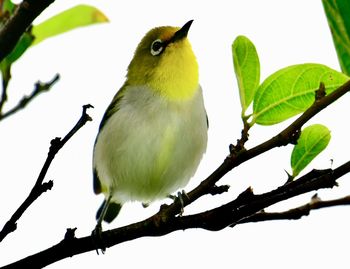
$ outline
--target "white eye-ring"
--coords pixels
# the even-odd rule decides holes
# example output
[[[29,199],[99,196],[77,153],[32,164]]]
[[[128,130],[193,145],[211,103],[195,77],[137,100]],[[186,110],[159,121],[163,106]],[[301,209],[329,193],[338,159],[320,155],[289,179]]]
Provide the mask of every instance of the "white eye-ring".
[[[151,51],[150,51],[153,56],[159,55],[163,50],[164,46],[163,42],[159,39],[156,39],[156,40],[152,42],[151,49]]]

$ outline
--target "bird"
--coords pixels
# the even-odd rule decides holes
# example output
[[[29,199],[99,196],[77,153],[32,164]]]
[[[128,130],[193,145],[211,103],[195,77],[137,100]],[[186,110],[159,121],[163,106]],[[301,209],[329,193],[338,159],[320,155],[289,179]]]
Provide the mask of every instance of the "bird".
[[[96,215],[98,222],[96,227],[101,226],[102,221],[109,223],[116,218],[124,203],[131,201],[138,201],[146,205],[165,198],[169,195],[185,187],[196,171],[206,150],[208,137],[208,119],[204,103],[202,89],[199,83],[199,70],[197,60],[187,36],[193,20],[190,20],[181,27],[165,26],[156,27],[147,32],[138,45],[127,70],[126,80],[114,97],[103,115],[93,149],[93,187],[95,194],[104,194],[105,198]]]

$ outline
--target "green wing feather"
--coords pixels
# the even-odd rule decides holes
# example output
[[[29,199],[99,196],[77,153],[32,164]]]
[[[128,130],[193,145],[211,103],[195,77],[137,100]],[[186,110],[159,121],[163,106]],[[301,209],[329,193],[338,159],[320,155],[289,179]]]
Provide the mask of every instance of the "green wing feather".
[[[120,102],[122,99],[123,98],[126,87],[126,85],[125,85],[117,92],[112,101],[105,112],[100,124],[99,128],[99,132],[101,130],[108,120],[113,114],[119,110],[119,106]]]
[[[100,132],[108,120],[114,113],[118,111],[119,107],[120,100],[123,98],[126,85],[124,85],[116,94],[104,114],[99,127]],[[94,194],[98,194],[102,192],[102,188],[101,183],[98,177],[96,167],[94,167],[93,170],[93,184]],[[98,134],[95,141],[95,146],[98,138]]]

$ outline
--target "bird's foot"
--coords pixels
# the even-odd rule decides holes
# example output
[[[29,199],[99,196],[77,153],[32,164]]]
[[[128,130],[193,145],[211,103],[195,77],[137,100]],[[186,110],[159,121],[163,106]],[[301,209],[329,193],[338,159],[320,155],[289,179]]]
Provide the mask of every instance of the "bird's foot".
[[[168,199],[169,198],[175,201],[178,199],[180,203],[181,207],[179,215],[181,217],[183,215],[184,211],[184,205],[185,207],[184,200],[184,196],[187,200],[188,199],[188,195],[187,194],[183,189],[180,193],[180,191],[176,194],[178,195],[168,195]]]
[[[98,223],[95,228],[92,232],[91,236],[95,246],[95,249],[98,255],[99,255],[99,250],[101,250],[101,253],[104,254],[106,250],[106,247],[103,241],[102,234],[102,225],[99,223]]]

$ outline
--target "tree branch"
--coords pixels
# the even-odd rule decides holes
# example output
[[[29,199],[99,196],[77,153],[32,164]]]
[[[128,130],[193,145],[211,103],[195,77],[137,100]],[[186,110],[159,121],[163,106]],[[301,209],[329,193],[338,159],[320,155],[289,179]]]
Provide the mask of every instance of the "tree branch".
[[[350,172],[350,161],[335,169],[319,170],[314,170],[296,180],[288,182],[275,190],[259,195],[255,195],[250,188],[243,193],[236,199],[226,204],[208,211],[183,217],[176,216],[181,212],[181,208],[193,202],[200,197],[212,192],[218,180],[235,167],[248,160],[273,148],[293,142],[303,124],[323,109],[350,90],[350,82],[347,82],[331,94],[316,98],[315,103],[288,127],[277,135],[263,143],[249,150],[242,149],[241,151],[231,153],[215,171],[197,187],[182,198],[182,203],[177,199],[170,205],[163,205],[158,213],[143,221],[112,230],[103,232],[101,236],[104,247],[108,247],[144,236],[161,236],[173,231],[194,228],[201,228],[209,230],[219,230],[229,226],[233,226],[271,205],[298,195],[323,188],[331,188],[336,185],[336,180],[345,174]],[[69,229],[64,239],[54,246],[3,268],[13,268],[29,266],[33,268],[40,268],[67,257],[94,250],[98,247],[96,240],[91,236],[75,238],[73,229]]]
[[[12,17],[10,17],[0,31],[0,62],[10,53],[15,46],[22,35],[26,30],[32,23],[35,18],[55,0],[23,0],[18,6]]]
[[[316,98],[314,104],[299,117],[291,125],[274,137],[259,145],[249,150],[243,149],[237,152],[232,152],[216,170],[196,188],[183,197],[183,202],[176,200],[170,205],[163,205],[157,214],[143,221],[102,233],[101,236],[104,247],[109,247],[119,243],[145,236],[161,236],[176,230],[182,230],[190,228],[201,228],[209,230],[219,230],[236,224],[271,205],[298,195],[323,188],[330,188],[336,185],[337,179],[350,171],[350,161],[334,170],[314,170],[299,179],[288,182],[275,190],[261,195],[255,195],[250,188],[236,199],[215,209],[192,215],[180,217],[175,215],[180,213],[182,207],[194,202],[198,198],[211,192],[218,180],[235,167],[248,160],[273,148],[293,142],[303,124],[323,109],[349,91],[350,87],[349,81],[332,93],[327,96]],[[40,268],[67,257],[94,250],[98,247],[95,239],[90,236],[79,238],[74,238],[74,230],[69,229],[64,239],[54,246],[2,268],[15,268],[29,266],[33,268]]]
[[[269,212],[261,211],[254,214],[238,222],[237,224],[240,224],[252,222],[258,222],[274,220],[296,220],[301,218],[304,216],[308,216],[312,210],[315,210],[330,207],[339,206],[350,205],[350,195],[341,198],[330,200],[322,200],[316,195],[312,197],[310,202],[295,208],[286,211],[280,212]]]
[[[191,225],[197,225],[196,227],[214,231],[222,229],[228,226],[232,227],[244,219],[269,206],[296,196],[312,191],[324,188],[331,188],[337,185],[336,180],[343,175],[350,172],[350,161],[334,170],[330,169],[322,170],[314,170],[302,177],[294,181],[288,183],[272,191],[258,195],[254,195],[250,189],[240,195],[237,199],[226,204],[218,208],[194,215],[182,217],[184,224],[188,225],[192,228],[195,228]]]
[[[259,195],[254,195],[250,188],[244,192],[236,199],[226,204],[214,209],[204,212],[192,215],[184,216],[171,216],[167,215],[167,208],[172,206],[162,206],[159,212],[146,220],[104,232],[101,235],[105,247],[110,247],[117,244],[146,236],[162,236],[177,230],[183,230],[191,228],[201,228],[213,231],[222,229],[230,225],[233,226],[241,222],[253,214],[271,205],[298,195],[323,188],[331,188],[336,185],[336,180],[343,175],[350,172],[350,161],[335,169],[319,170],[314,170],[302,177],[294,181],[288,183],[270,192]],[[75,238],[74,233],[74,229],[68,229],[65,238],[57,244],[43,251],[6,266],[1,269],[18,268],[27,268],[30,264],[30,268],[41,268],[60,260],[69,257],[96,249],[96,241],[93,236],[89,236],[80,238]]]
[[[50,81],[46,83],[43,83],[39,81],[35,84],[34,89],[30,95],[29,96],[25,96],[19,101],[17,105],[16,105],[5,113],[0,112],[0,121],[12,115],[20,110],[25,108],[28,104],[30,102],[37,96],[41,93],[45,92],[50,90],[53,85],[58,81],[60,77],[57,73],[54,78]],[[7,89],[3,89],[4,92]]]
[[[183,206],[185,206],[193,202],[202,196],[210,192],[210,189],[225,175],[234,168],[247,161],[257,156],[274,148],[287,145],[290,143],[295,143],[296,138],[299,134],[302,127],[305,123],[322,110],[337,100],[345,94],[350,91],[350,80],[344,84],[327,96],[319,97],[315,98],[315,101],[312,106],[287,127],[279,133],[270,139],[248,150],[240,145],[230,146],[230,154],[216,170],[193,190],[183,197],[183,204],[179,202],[171,205],[168,209],[168,215],[174,215],[179,214]],[[320,90],[324,89],[322,83],[320,86]],[[236,151],[237,148],[241,148],[241,151]],[[239,139],[237,143],[241,143]]]
[[[89,105],[84,105],[82,114],[80,118],[76,124],[66,136],[62,139],[57,137],[51,141],[51,146],[50,146],[47,158],[35,183],[31,191],[28,196],[25,200],[20,206],[6,223],[3,228],[0,232],[0,242],[10,233],[16,230],[17,226],[17,222],[22,215],[37,198],[46,191],[51,189],[53,185],[52,181],[42,183],[50,166],[55,156],[58,152],[65,144],[85,123],[92,120],[86,111],[89,108],[93,106]]]

